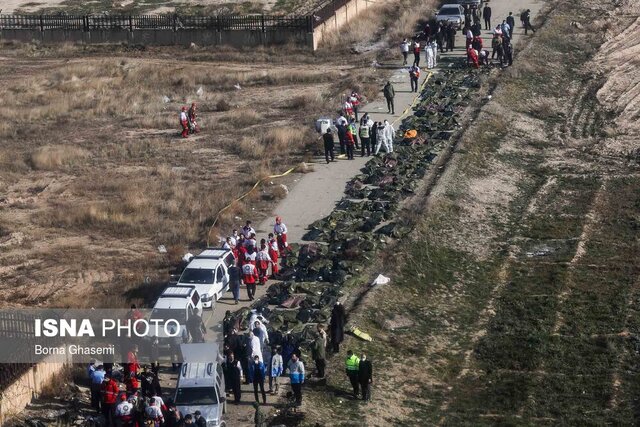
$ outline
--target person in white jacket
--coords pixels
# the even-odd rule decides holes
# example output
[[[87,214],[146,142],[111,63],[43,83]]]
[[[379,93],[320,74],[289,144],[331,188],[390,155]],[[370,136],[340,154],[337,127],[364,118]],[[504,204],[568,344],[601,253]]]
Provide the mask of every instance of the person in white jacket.
[[[431,43],[430,42],[425,44],[425,53],[427,69],[431,69],[434,68],[434,62],[433,51],[431,47]]]
[[[395,134],[395,130],[391,124],[386,120],[385,119],[384,124],[383,131],[385,147],[386,152],[389,153],[393,152],[393,139]]]
[[[261,344],[260,339],[255,335],[254,335],[252,331],[249,331],[249,345],[251,353],[248,360],[252,361],[256,355],[262,363],[263,362],[263,358]]]
[[[432,57],[433,61],[432,66],[431,68],[435,68],[437,65],[438,46],[436,41],[432,40],[429,44],[429,48],[431,49],[432,53]]]

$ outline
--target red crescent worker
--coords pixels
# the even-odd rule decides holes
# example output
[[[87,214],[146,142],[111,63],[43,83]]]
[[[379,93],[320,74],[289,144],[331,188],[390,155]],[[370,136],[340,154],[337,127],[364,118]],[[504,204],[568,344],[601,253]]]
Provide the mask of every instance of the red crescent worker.
[[[287,234],[287,227],[282,221],[281,217],[277,216],[275,220],[276,222],[274,226],[274,233],[277,237],[278,246],[280,254],[283,256],[285,255],[285,252],[288,248],[287,237],[286,232]]]
[[[277,240],[275,238],[273,233],[269,233],[268,247],[269,249],[268,253],[272,261],[272,276],[275,280],[275,276],[279,273],[278,261],[279,251]]]
[[[265,284],[268,279],[268,272],[269,266],[272,262],[272,261],[268,253],[267,245],[265,239],[261,239],[261,245],[260,249],[256,254],[256,264],[260,280],[259,279],[260,284]]]
[[[187,138],[189,133],[189,127],[187,111],[187,107],[183,105],[180,115],[180,123],[182,127],[182,132],[181,134],[183,138]]]
[[[250,263],[247,263],[242,266],[242,280],[246,286],[249,300],[253,302],[254,298],[256,289],[256,284],[259,280],[258,272],[256,266]]]
[[[471,46],[469,46],[467,50],[469,58],[471,61],[474,68],[479,68],[479,60],[477,51]]]

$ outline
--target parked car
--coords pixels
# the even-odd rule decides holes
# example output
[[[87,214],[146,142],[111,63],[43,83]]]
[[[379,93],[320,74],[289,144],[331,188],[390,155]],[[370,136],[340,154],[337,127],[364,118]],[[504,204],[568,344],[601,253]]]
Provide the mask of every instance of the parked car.
[[[207,427],[225,427],[226,423],[222,418],[226,410],[225,386],[223,372],[218,351],[218,345],[214,343],[201,343],[199,344],[184,344],[180,346],[183,360],[178,377],[174,399],[175,404],[182,414],[193,414],[196,410],[200,411],[201,415],[205,420]]]
[[[454,25],[455,28],[459,29],[463,27],[465,18],[464,11],[463,7],[459,4],[444,4],[439,10],[436,14],[435,18],[438,23],[442,22],[446,24],[450,23]]]
[[[235,259],[233,253],[229,250],[208,248],[198,255],[191,259],[177,281],[177,285],[191,285],[195,286],[201,297],[203,307],[213,309],[217,300],[229,289],[229,281],[228,268],[234,263]]]
[[[192,285],[188,286],[172,285],[164,289],[164,290],[156,302],[149,317],[150,319],[161,320],[162,328],[159,328],[157,336],[152,333],[149,337],[153,340],[158,339],[157,344],[159,348],[164,349],[169,347],[171,342],[175,340],[165,333],[164,324],[167,320],[176,320],[180,327],[180,331],[170,330],[169,334],[181,337],[188,337],[187,328],[187,324],[192,315],[197,312],[202,312],[203,307],[201,299],[196,287]],[[171,327],[176,328],[172,324]]]

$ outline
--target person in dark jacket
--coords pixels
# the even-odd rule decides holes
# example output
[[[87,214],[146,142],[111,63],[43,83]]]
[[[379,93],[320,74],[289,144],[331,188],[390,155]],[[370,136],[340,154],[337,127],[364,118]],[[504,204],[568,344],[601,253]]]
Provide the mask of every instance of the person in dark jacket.
[[[446,29],[447,51],[453,51],[455,47],[455,42],[456,30],[453,26],[452,24],[449,24]]]
[[[192,343],[204,343],[204,334],[206,334],[206,328],[200,314],[200,310],[196,309],[194,313],[190,317],[187,321],[187,328],[192,338]]]
[[[237,404],[240,402],[241,396],[241,377],[242,369],[239,362],[235,358],[234,353],[229,353],[227,356],[227,360],[223,364],[223,369],[225,380],[225,385],[226,389],[232,391],[234,396],[234,403]]]
[[[513,62],[513,47],[510,41],[505,43],[503,43],[503,49],[504,53],[505,61],[508,66],[511,66]]]
[[[332,311],[330,323],[331,341],[332,348],[335,354],[339,352],[339,347],[340,343],[344,340],[344,328],[346,320],[346,315],[345,310],[343,305],[338,301],[334,306]]]
[[[231,334],[235,328],[235,319],[232,315],[230,310],[227,310],[223,319],[223,337],[226,338],[226,337],[231,335]]]
[[[237,265],[237,261],[232,265],[228,268],[229,280],[229,288],[231,291],[236,305],[239,303],[240,288],[241,278],[241,273],[240,269]]]
[[[446,39],[444,27],[443,27],[441,23],[438,27],[436,34],[435,32],[435,37],[438,48],[442,54],[445,52],[445,39]]]
[[[331,129],[332,128],[328,128],[323,136],[324,149],[325,157],[327,164],[331,162],[335,161],[334,156],[334,141]]]
[[[491,8],[487,3],[484,8],[482,12],[482,13],[484,20],[485,26],[485,30],[487,30],[491,29],[491,18],[492,12]]]
[[[507,18],[506,17],[506,21],[509,26],[509,39],[511,39],[513,35],[513,31],[515,27],[515,19],[512,12],[509,12],[509,14]]]
[[[197,409],[194,413],[194,418],[195,420],[194,425],[197,427],[207,427],[207,423],[205,418],[202,416],[200,411],[198,410]]]
[[[535,33],[535,29],[532,27],[531,22],[531,13],[530,9],[527,9],[524,14],[523,16],[524,20],[523,19],[524,23],[525,35],[527,35],[527,31],[530,30],[534,33]]]
[[[360,387],[362,394],[362,399],[366,401],[370,400],[370,389],[372,382],[372,366],[371,361],[367,360],[365,353],[362,353],[360,359],[358,372]]]
[[[262,395],[263,404],[266,404],[266,394],[264,386],[264,383],[266,375],[266,371],[264,363],[260,361],[260,357],[256,355],[253,361],[250,366],[252,380],[254,392],[255,401],[259,403],[258,387]]]
[[[395,92],[394,88],[390,81],[387,81],[383,89],[383,93],[386,100],[387,101],[388,113],[393,114],[395,114],[394,102]]]

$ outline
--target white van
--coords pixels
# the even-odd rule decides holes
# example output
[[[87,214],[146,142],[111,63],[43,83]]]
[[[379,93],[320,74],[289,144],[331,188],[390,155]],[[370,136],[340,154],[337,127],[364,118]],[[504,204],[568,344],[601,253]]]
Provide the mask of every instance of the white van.
[[[196,410],[200,411],[201,415],[206,421],[207,427],[225,427],[226,423],[222,418],[226,410],[225,387],[224,378],[217,344],[211,343],[199,343],[197,344],[182,344],[180,348],[183,360],[177,381],[174,402],[182,414],[193,414]]]
[[[191,260],[182,273],[178,281],[177,285],[192,285],[196,287],[202,299],[203,308],[214,308],[215,303],[229,288],[229,280],[228,269],[235,261],[232,251],[223,249],[214,249],[208,248]]]

